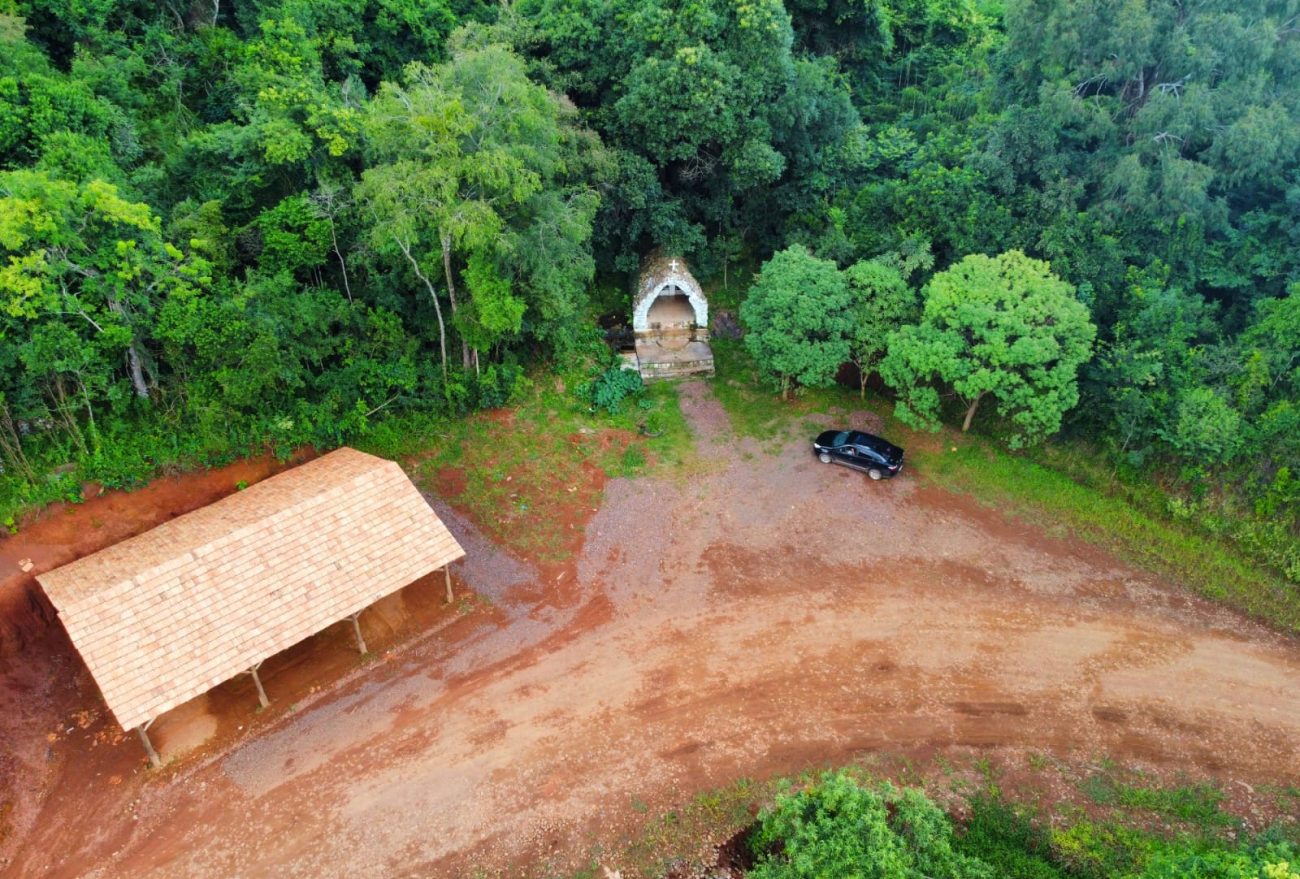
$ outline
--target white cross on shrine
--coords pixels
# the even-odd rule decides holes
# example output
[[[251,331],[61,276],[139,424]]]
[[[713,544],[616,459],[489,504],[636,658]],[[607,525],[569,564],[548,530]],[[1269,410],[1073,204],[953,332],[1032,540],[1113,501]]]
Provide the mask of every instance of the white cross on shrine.
[[[676,259],[672,259],[670,266],[671,270],[674,274],[679,271],[678,267],[678,263]]]

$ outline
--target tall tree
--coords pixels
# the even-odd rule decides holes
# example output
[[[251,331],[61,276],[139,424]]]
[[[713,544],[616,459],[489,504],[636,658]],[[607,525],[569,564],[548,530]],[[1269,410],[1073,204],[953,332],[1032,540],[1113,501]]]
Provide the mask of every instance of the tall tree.
[[[502,46],[460,45],[448,63],[434,67],[412,64],[402,85],[384,83],[368,110],[368,145],[373,164],[364,173],[358,193],[370,217],[372,243],[400,254],[430,296],[437,319],[445,373],[447,325],[432,277],[440,274],[454,324],[462,340],[462,367],[477,368],[479,349],[520,330],[532,281],[543,277],[537,253],[527,252],[528,277],[510,271],[510,254],[538,245],[539,224],[572,255],[589,240],[594,199],[590,192],[565,182],[568,117],[558,99],[528,80],[522,62]],[[547,295],[578,295],[591,272],[590,257],[559,266],[560,279],[549,277]],[[466,287],[461,276],[472,265]]]
[[[939,414],[939,386],[949,386],[967,406],[962,428],[967,431],[984,397],[996,399],[998,410],[1015,428],[1009,439],[1013,449],[1059,430],[1062,415],[1077,403],[1077,370],[1089,358],[1096,331],[1084,306],[1074,298],[1074,288],[1051,273],[1049,265],[1013,250],[997,257],[972,255],[933,277],[923,292],[924,307],[920,323],[897,330],[889,339],[889,353],[879,367],[883,379],[901,394],[896,410],[901,420],[916,426],[936,427]]]
[[[778,387],[785,398],[795,386],[822,387],[832,384],[839,368],[850,356],[849,334],[853,328],[853,298],[846,279],[833,262],[817,258],[800,244],[774,255],[762,268],[739,312],[747,330],[744,343],[761,373]]]
[[[51,178],[42,172],[15,171],[0,176],[0,246],[9,262],[0,269],[0,293],[7,314],[33,324],[56,323],[76,330],[76,336],[89,348],[123,355],[126,373],[136,397],[147,398],[155,381],[149,348],[151,317],[158,303],[172,286],[192,284],[205,268],[186,260],[181,252],[163,240],[158,219],[146,205],[122,199],[113,185],[96,180],[81,185]]]
[[[553,87],[571,96],[588,122],[617,153],[618,176],[597,222],[612,266],[632,271],[645,251],[657,243],[683,253],[701,251],[709,238],[739,234],[767,247],[778,246],[783,207],[772,210],[778,199],[810,198],[827,181],[816,174],[822,154],[843,139],[854,123],[847,90],[830,62],[795,57],[790,17],[779,0],[735,4],[726,0],[621,0],[573,3],[568,0],[522,0],[507,21],[509,36]]]
[[[914,321],[919,314],[919,300],[915,290],[909,286],[900,268],[880,259],[856,262],[844,272],[853,299],[852,326],[848,334],[849,358],[857,368],[861,395],[865,396],[866,385],[877,363],[886,351],[889,335],[901,326]]]

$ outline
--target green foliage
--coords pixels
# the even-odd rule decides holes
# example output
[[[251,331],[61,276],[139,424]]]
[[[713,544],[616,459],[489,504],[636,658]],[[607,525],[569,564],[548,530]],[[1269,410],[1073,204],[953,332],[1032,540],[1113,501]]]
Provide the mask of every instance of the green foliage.
[[[1047,265],[1013,250],[995,258],[973,255],[934,277],[923,291],[924,309],[920,324],[901,328],[889,337],[889,354],[879,369],[886,382],[899,391],[898,416],[907,424],[933,427],[938,419],[939,395],[936,383],[951,387],[968,407],[963,429],[967,429],[984,395],[996,400],[999,412],[1015,426],[1009,442],[1014,449],[1058,431],[1062,417],[1078,400],[1076,373],[1090,355],[1095,333],[1085,307],[1074,298],[1072,286],[1053,275]]]
[[[626,366],[621,360],[617,360],[608,366],[589,383],[587,393],[593,406],[609,414],[616,414],[620,413],[626,400],[643,393],[645,386],[639,372]]]
[[[1050,835],[1032,821],[1030,814],[998,795],[983,793],[970,798],[970,818],[956,838],[955,847],[958,851],[989,864],[997,876],[1007,879],[1063,879],[1067,874],[1052,858]]]
[[[1286,844],[1263,844],[1238,850],[1180,851],[1175,848],[1158,853],[1147,863],[1141,874],[1141,879],[1300,879],[1300,851]]]
[[[473,34],[466,34],[448,63],[436,67],[408,66],[404,84],[384,83],[369,108],[367,122],[371,163],[357,192],[369,218],[369,241],[394,269],[412,272],[421,297],[434,307],[441,366],[446,374],[448,323],[458,331],[464,344],[463,363],[467,368],[485,350],[517,337],[531,309],[539,326],[573,319],[595,268],[586,250],[596,197],[582,181],[568,181],[567,170],[577,136],[565,107],[545,90],[528,81],[522,62],[502,46],[474,46]],[[441,300],[445,295],[451,319],[444,318]],[[550,252],[541,256],[542,236]]]
[[[744,344],[764,375],[787,396],[794,386],[821,387],[831,384],[838,369],[848,358],[850,349],[848,335],[853,325],[851,313],[852,300],[847,280],[832,262],[814,257],[803,245],[796,245],[773,256],[763,267],[741,308],[741,317],[747,328]]]
[[[644,253],[656,244],[687,254],[703,253],[712,230],[761,238],[765,250],[777,246],[782,211],[811,201],[831,182],[821,171],[822,153],[840,143],[854,122],[847,91],[833,65],[796,57],[790,16],[779,0],[738,4],[717,0],[665,3],[654,0],[573,3],[569,0],[527,0],[517,5],[507,30],[513,43],[532,59],[548,84],[573,96],[588,122],[614,150],[617,167],[613,196],[603,207],[596,232],[610,266],[632,271]]]
[[[864,396],[866,383],[876,364],[886,351],[889,335],[901,326],[912,323],[919,317],[919,302],[916,292],[908,285],[901,269],[882,259],[856,262],[844,272],[853,299],[853,323],[848,335],[850,358],[858,369],[861,392]]]
[[[824,775],[806,789],[779,795],[772,807],[761,812],[751,843],[758,862],[749,875],[758,879],[818,879],[832,875],[844,879],[948,877],[955,879],[992,879],[994,874],[987,864],[954,849],[952,822],[918,789],[897,789],[887,784],[874,789],[863,787],[843,772]]]

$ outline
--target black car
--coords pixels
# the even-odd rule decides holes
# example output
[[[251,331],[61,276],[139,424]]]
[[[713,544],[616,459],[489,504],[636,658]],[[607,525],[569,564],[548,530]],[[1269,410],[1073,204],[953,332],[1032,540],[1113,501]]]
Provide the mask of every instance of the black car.
[[[838,463],[864,471],[874,480],[893,477],[902,469],[904,450],[875,435],[859,431],[843,430],[828,430],[819,435],[813,442],[814,452],[822,463]]]

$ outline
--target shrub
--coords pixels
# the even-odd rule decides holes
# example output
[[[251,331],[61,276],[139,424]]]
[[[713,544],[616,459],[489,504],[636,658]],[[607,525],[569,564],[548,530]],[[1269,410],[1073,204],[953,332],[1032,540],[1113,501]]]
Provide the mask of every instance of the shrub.
[[[597,408],[612,414],[619,414],[626,398],[642,393],[644,389],[644,384],[639,373],[634,370],[624,368],[621,361],[615,361],[588,384],[588,392],[591,403]]]
[[[863,787],[844,773],[829,773],[804,790],[779,796],[773,806],[761,813],[752,843],[757,862],[750,876],[754,879],[867,879],[871,877],[912,877],[941,876],[950,879],[992,879],[994,872],[985,863],[954,850],[952,824],[946,815],[918,789],[898,789],[888,784],[872,789]]]

